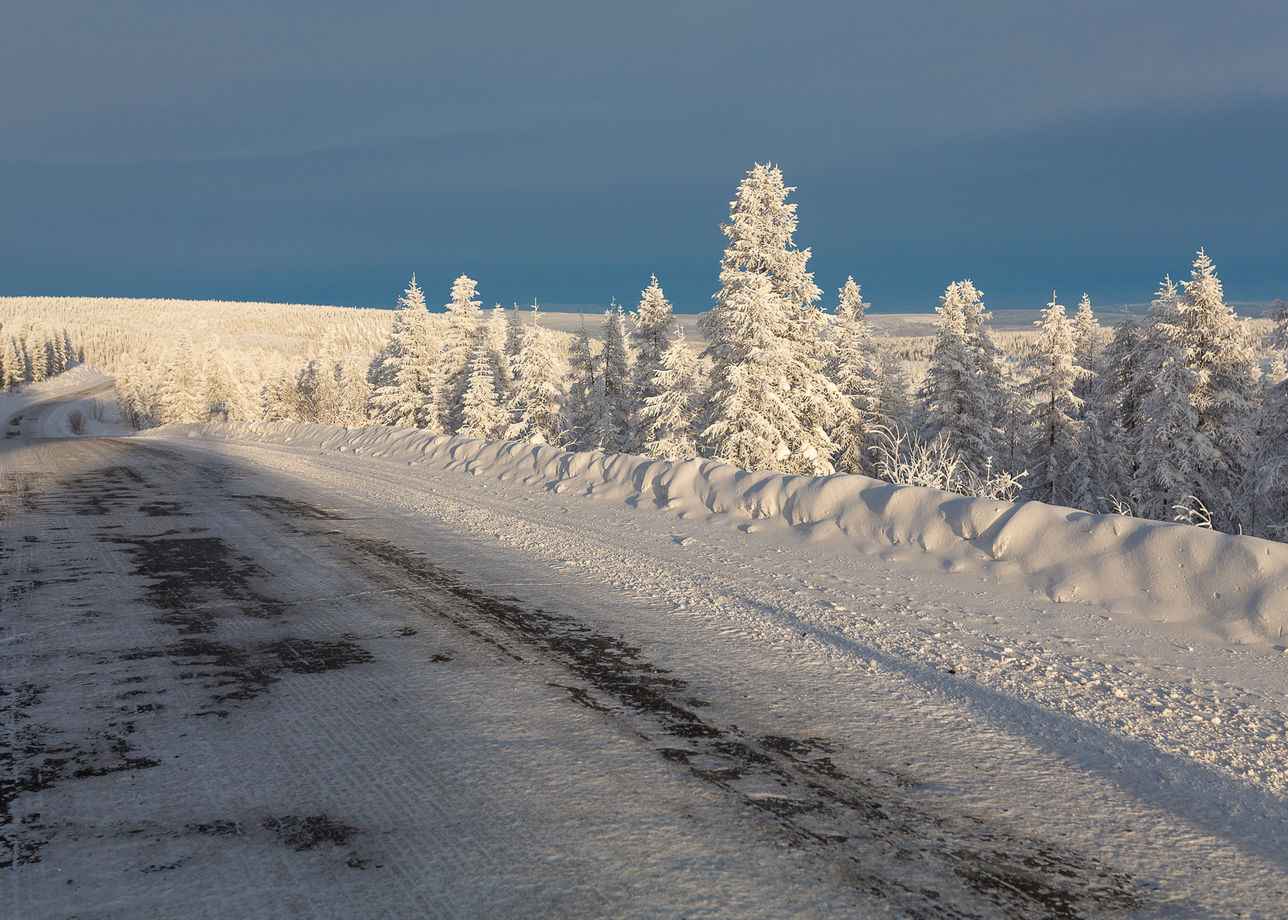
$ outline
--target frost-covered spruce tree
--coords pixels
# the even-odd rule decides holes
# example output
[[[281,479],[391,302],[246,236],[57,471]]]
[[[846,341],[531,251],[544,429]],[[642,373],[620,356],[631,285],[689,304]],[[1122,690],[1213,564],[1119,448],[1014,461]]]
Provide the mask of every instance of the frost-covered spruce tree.
[[[654,274],[649,285],[641,294],[641,299],[634,314],[634,332],[633,339],[636,350],[635,373],[635,396],[642,403],[656,395],[651,383],[663,361],[663,355],[669,350],[679,331],[670,302],[666,299],[657,278]]]
[[[1268,343],[1269,347],[1281,351],[1288,351],[1288,302],[1277,298],[1265,315],[1273,324]]]
[[[600,357],[600,385],[595,387],[588,400],[588,439],[594,448],[608,452],[628,453],[637,449],[639,441],[638,423],[633,374],[634,360],[621,306],[615,303],[604,314],[602,337],[603,347]]]
[[[297,383],[290,371],[279,367],[268,372],[260,392],[258,415],[261,421],[284,421],[294,419]]]
[[[453,283],[450,300],[446,305],[447,324],[443,336],[439,360],[442,368],[443,410],[448,432],[457,430],[462,420],[464,394],[469,382],[468,363],[482,324],[481,300],[477,299],[477,283],[462,273]]]
[[[850,276],[841,290],[831,337],[832,353],[824,371],[840,393],[839,410],[831,436],[837,447],[835,466],[839,471],[871,474],[875,472],[869,450],[874,430],[891,428],[893,421],[882,414],[882,391],[881,368],[870,328],[864,316],[868,304],[862,300],[860,287]]]
[[[1085,412],[1091,408],[1087,401],[1094,401],[1096,383],[1101,373],[1101,359],[1103,332],[1098,319],[1093,312],[1089,296],[1084,292],[1078,306],[1072,325],[1074,364],[1084,370],[1075,382],[1073,392],[1083,403],[1081,411]]]
[[[370,399],[371,389],[363,373],[359,356],[353,355],[338,358],[334,375],[337,382],[337,399],[331,423],[352,427],[364,425],[366,418],[366,409]]]
[[[50,342],[51,374],[59,374],[66,370],[67,364],[67,355],[64,338],[67,330],[62,330],[54,335]]]
[[[598,397],[598,391],[602,384],[602,377],[599,358],[592,352],[589,334],[583,316],[571,348],[568,381],[562,412],[565,428],[561,435],[560,444],[569,451],[589,450],[596,446],[593,442],[593,421],[592,408]]]
[[[209,403],[205,387],[207,375],[201,358],[190,338],[185,333],[171,350],[166,361],[162,386],[159,394],[159,416],[164,424],[205,422],[209,420]]]
[[[17,382],[10,386],[10,379],[14,374],[14,369],[17,363],[16,349],[11,337],[2,333],[3,327],[0,327],[0,391],[7,391],[16,387]]]
[[[973,474],[982,476],[995,453],[993,421],[996,415],[1000,377],[997,370],[995,352],[983,326],[986,317],[980,293],[969,280],[951,283],[940,299],[935,342],[923,391],[927,416],[926,433],[928,438],[943,433],[949,446]]]
[[[1273,324],[1267,343],[1271,353],[1270,368],[1270,383],[1274,384],[1288,378],[1288,302],[1278,298],[1266,315]]]
[[[1162,360],[1144,407],[1145,423],[1141,433],[1141,446],[1137,461],[1136,498],[1138,511],[1142,516],[1158,520],[1190,520],[1211,508],[1196,491],[1200,479],[1217,461],[1218,451],[1200,427],[1199,418],[1190,397],[1197,384],[1198,374],[1186,364],[1183,346],[1165,339],[1160,343],[1159,354]]]
[[[242,377],[230,367],[227,353],[217,350],[211,342],[207,347],[204,363],[206,376],[205,387],[209,421],[217,422],[246,420],[250,418],[249,402],[242,383]]]
[[[701,320],[712,364],[711,387],[705,404],[702,441],[709,450],[735,463],[754,462],[754,468],[812,475],[831,474],[835,445],[827,434],[834,426],[839,396],[822,372],[824,343],[821,316],[815,304],[822,294],[806,267],[811,251],[797,249],[792,238],[797,226],[796,205],[785,202],[792,188],[784,186],[780,169],[758,163],[744,178],[730,207],[730,221],[721,228],[729,241],[721,265],[721,289],[714,295],[715,307]],[[737,429],[743,424],[753,426],[744,433]],[[772,343],[772,361],[764,344]]]
[[[640,414],[644,424],[645,452],[654,459],[672,461],[697,457],[696,427],[700,405],[701,381],[697,358],[688,346],[681,328],[676,326],[676,334],[664,352],[648,383],[652,395],[644,400]]]
[[[1111,440],[1106,435],[1104,420],[1109,417],[1106,406],[1098,399],[1106,369],[1104,365],[1105,333],[1092,308],[1089,297],[1084,291],[1072,324],[1074,365],[1082,369],[1074,383],[1073,393],[1081,401],[1078,408],[1079,427],[1069,481],[1069,491],[1065,500],[1070,506],[1093,512],[1108,510],[1107,495],[1116,489]],[[1122,488],[1121,493],[1125,497],[1128,491]]]
[[[1278,381],[1267,393],[1263,409],[1258,420],[1257,433],[1249,471],[1246,478],[1245,490],[1253,496],[1247,529],[1251,534],[1288,542],[1288,379]],[[1288,350],[1287,340],[1279,350]]]
[[[507,319],[506,335],[504,353],[511,365],[518,354],[521,346],[524,326],[519,305],[515,301]],[[537,304],[533,303],[534,310]]]
[[[974,296],[963,289],[963,308],[967,338],[976,353],[980,382],[987,400],[993,406],[993,418],[994,436],[1001,434],[1001,422],[1009,385],[1004,374],[999,352],[986,323],[993,315],[985,309],[981,293],[967,281]]]
[[[498,401],[503,405],[508,395],[512,382],[510,372],[510,360],[506,350],[509,337],[509,328],[508,311],[502,308],[500,304],[496,304],[490,313],[487,323],[487,334],[489,345],[489,352],[494,364],[494,385]]]
[[[29,337],[32,343],[30,350],[31,365],[30,378],[33,383],[43,382],[49,375],[48,357],[45,346],[43,334],[36,333],[34,329]]]
[[[1197,438],[1181,437],[1172,442],[1170,463],[1177,468],[1192,469],[1191,493],[1208,509],[1214,527],[1232,532],[1252,515],[1241,494],[1252,451],[1252,441],[1260,398],[1260,371],[1247,327],[1224,301],[1222,287],[1210,258],[1201,249],[1194,260],[1190,281],[1182,283],[1182,297],[1162,300],[1151,317],[1150,338],[1156,349],[1175,360],[1188,374],[1173,374],[1172,383],[1191,387],[1184,395],[1191,405],[1198,430],[1211,450],[1183,460],[1179,455]],[[1155,449],[1167,450],[1163,442],[1156,442]]]
[[[504,436],[510,422],[509,415],[498,399],[496,373],[497,362],[493,346],[486,334],[479,334],[469,364],[469,379],[463,399],[462,424],[456,433],[463,436],[487,439],[498,439]]]
[[[426,308],[424,295],[413,276],[408,288],[400,299],[390,336],[382,350],[383,357],[368,375],[374,389],[371,401],[371,418],[378,424],[422,428],[441,432],[443,420],[438,407],[442,381],[437,344],[432,340],[429,315]]]
[[[1079,469],[1077,443],[1079,409],[1083,401],[1075,395],[1074,388],[1079,378],[1086,375],[1074,362],[1074,343],[1073,332],[1063,305],[1058,302],[1053,291],[1053,297],[1043,312],[1037,352],[1033,362],[1032,375],[1026,388],[1031,400],[1031,423],[1034,435],[1030,451],[1032,494],[1036,499],[1054,504],[1070,504],[1075,494],[1084,496],[1093,490],[1089,481],[1072,481],[1075,474],[1082,478],[1088,476],[1085,467]]]
[[[316,357],[307,360],[296,374],[293,398],[291,402],[293,406],[292,416],[294,420],[304,422],[321,422],[325,413],[325,406],[327,401],[328,369],[323,361]]]
[[[4,337],[4,343],[2,359],[3,371],[3,390],[8,391],[16,391],[26,379],[26,367],[16,336],[11,335]]]
[[[913,423],[914,414],[908,380],[901,359],[889,350],[880,352],[878,357],[880,386],[879,397],[879,414],[889,428],[903,427],[911,430],[916,427]]]
[[[789,390],[784,371],[791,359],[791,344],[780,332],[784,309],[766,274],[727,268],[721,276],[720,324],[727,335],[713,359],[710,385],[706,400],[705,425],[700,439],[711,455],[747,470],[787,470],[792,468],[792,444],[803,441],[799,419],[786,399]]]
[[[115,375],[115,387],[118,407],[124,421],[132,427],[140,430],[146,428],[153,427],[157,424],[152,412],[153,401],[147,391],[147,376],[143,371],[141,363],[137,358],[127,357],[122,360]]]
[[[560,392],[555,358],[549,339],[537,322],[537,304],[532,306],[532,319],[524,328],[512,372],[514,383],[507,409],[511,422],[505,434],[507,440],[522,440],[538,444],[557,444],[563,427],[559,409]]]
[[[1126,502],[1133,496],[1137,462],[1145,419],[1144,404],[1153,386],[1153,374],[1162,363],[1153,360],[1152,347],[1140,321],[1127,315],[1116,327],[1102,355],[1102,371],[1094,392],[1098,425],[1107,442],[1108,451],[1105,456],[1105,474],[1100,493],[1109,502]],[[1158,296],[1176,299],[1176,286],[1167,278]]]

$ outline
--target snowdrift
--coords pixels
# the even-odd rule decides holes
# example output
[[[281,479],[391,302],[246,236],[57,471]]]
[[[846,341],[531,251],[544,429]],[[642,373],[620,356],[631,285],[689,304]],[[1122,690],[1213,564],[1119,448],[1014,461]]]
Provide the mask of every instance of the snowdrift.
[[[297,423],[247,423],[222,426],[178,425],[155,430],[160,436],[266,442],[493,477],[559,493],[578,493],[637,505],[646,502],[673,512],[702,511],[745,519],[771,518],[805,531],[808,539],[841,534],[861,552],[878,552],[904,544],[961,564],[984,563],[999,577],[1025,581],[1054,602],[1089,602],[1123,615],[1201,626],[1231,641],[1250,641],[1288,637],[1288,545],[1247,537],[1225,535],[1188,526],[1090,513],[1033,502],[1019,503],[963,497],[926,488],[895,485],[857,475],[808,477],[744,471],[710,459],[666,463],[628,455],[571,452],[519,442],[493,442],[387,427],[358,429]]]

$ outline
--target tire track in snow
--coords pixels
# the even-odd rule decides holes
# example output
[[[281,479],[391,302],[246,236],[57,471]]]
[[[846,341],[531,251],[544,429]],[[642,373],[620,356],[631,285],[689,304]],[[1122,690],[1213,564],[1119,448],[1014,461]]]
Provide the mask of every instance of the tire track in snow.
[[[928,811],[900,790],[907,782],[888,772],[859,777],[839,769],[829,755],[836,749],[827,739],[751,734],[701,716],[704,701],[693,696],[687,682],[648,661],[637,646],[600,632],[566,614],[528,607],[513,598],[494,595],[386,540],[334,530],[344,516],[300,502],[272,498],[254,504],[263,515],[283,517],[283,526],[296,527],[310,519],[366,558],[371,573],[428,615],[449,620],[459,629],[520,661],[529,655],[565,669],[571,679],[559,684],[577,704],[601,713],[651,743],[660,758],[715,788],[787,846],[801,848],[829,864],[847,885],[894,904],[913,917],[946,919],[1006,915],[1056,919],[1119,913],[1144,907],[1145,896],[1128,875],[1052,843],[996,829],[972,815]]]

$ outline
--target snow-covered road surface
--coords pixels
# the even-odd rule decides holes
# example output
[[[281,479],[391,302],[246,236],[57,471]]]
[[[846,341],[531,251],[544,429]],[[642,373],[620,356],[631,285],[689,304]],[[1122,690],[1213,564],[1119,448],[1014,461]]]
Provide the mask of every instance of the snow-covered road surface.
[[[27,916],[1025,916],[1283,916],[1288,887],[1284,793],[1284,655],[1271,643],[1242,646],[1106,618],[1090,605],[1058,604],[957,561],[903,548],[872,555],[768,521],[663,509],[293,444],[167,436],[143,439],[6,439],[0,447],[1,682],[0,915]]]

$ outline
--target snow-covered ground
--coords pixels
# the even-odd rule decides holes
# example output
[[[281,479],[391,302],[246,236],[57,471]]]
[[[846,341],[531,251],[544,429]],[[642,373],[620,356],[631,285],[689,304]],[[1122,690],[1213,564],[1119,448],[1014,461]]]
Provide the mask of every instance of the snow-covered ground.
[[[955,693],[976,687],[1049,710],[1218,770],[1226,778],[1282,797],[1288,791],[1288,546],[1181,525],[1097,515],[1044,505],[967,498],[849,475],[818,478],[744,472],[713,461],[661,462],[623,455],[577,454],[526,444],[436,436],[412,430],[270,423],[221,426],[168,426],[146,436],[236,446],[256,461],[351,484],[376,474],[470,490],[460,525],[471,533],[493,533],[500,551],[516,551],[554,566],[592,567],[595,577],[663,597],[679,611],[706,604],[696,584],[736,584],[756,599],[749,610],[726,612],[777,635],[783,628],[842,649],[869,648],[948,677]],[[626,562],[639,544],[675,546],[687,572],[679,579],[664,565]],[[572,555],[565,546],[568,532],[624,535]],[[512,533],[503,519],[521,515],[526,527]],[[732,561],[712,549],[731,545],[738,551]]]
[[[620,637],[668,679],[679,678],[704,730],[687,737],[626,699],[639,690],[598,683],[577,668],[569,678],[538,675],[556,712],[558,700],[578,700],[619,733],[608,757],[582,721],[537,729],[522,709],[513,739],[552,763],[585,762],[576,786],[586,814],[555,813],[550,775],[532,778],[530,806],[545,817],[540,840],[579,840],[549,864],[550,889],[532,891],[545,915],[586,908],[585,891],[558,890],[581,872],[622,872],[612,860],[635,839],[655,855],[640,862],[631,901],[600,901],[634,915],[726,915],[730,890],[784,872],[782,888],[737,901],[739,915],[769,915],[786,906],[805,915],[876,915],[979,916],[967,894],[943,888],[937,870],[969,850],[996,850],[1003,880],[1013,859],[1082,893],[1034,896],[1035,916],[1282,917],[1288,882],[1288,546],[1185,527],[954,496],[847,476],[820,479],[744,473],[710,462],[667,463],[391,430],[284,424],[163,427],[123,442],[176,455],[194,472],[223,466],[257,478],[241,491],[274,489],[317,506],[319,534],[361,527],[484,590],[520,598],[527,609],[573,616],[588,635]],[[719,798],[777,815],[807,847],[784,863],[747,844],[749,865],[737,865]],[[651,820],[632,783],[658,782],[659,807],[685,809],[686,790],[650,773],[665,763],[720,794],[694,798],[689,820],[709,829],[710,841],[685,836],[662,856],[656,833],[676,818]],[[458,899],[449,914],[521,916],[522,900],[487,901],[489,866],[472,866],[463,855],[444,887],[486,898],[472,907]],[[856,825],[854,799],[817,806],[813,783],[857,776],[880,805]],[[461,801],[453,814],[465,841],[506,835]],[[850,881],[864,894],[850,901],[833,855],[853,846],[865,871]],[[517,755],[517,748],[446,741],[456,757]],[[455,705],[490,686],[474,671],[467,691],[433,680]],[[507,707],[532,674],[521,667],[495,689]],[[67,411],[38,412],[40,434],[65,430]],[[786,785],[773,757],[789,758],[804,781]],[[601,804],[616,797],[623,803],[614,820]],[[872,887],[876,875],[897,886],[895,894]],[[584,842],[602,834],[602,861]],[[876,841],[858,844],[866,821]],[[514,789],[495,792],[512,808]]]
[[[88,365],[78,364],[59,375],[36,384],[28,384],[16,393],[0,393],[0,431],[39,437],[112,436],[131,433],[131,429],[122,422],[116,401],[113,379]],[[18,421],[25,410],[45,403],[50,404],[45,411],[30,413],[32,419],[24,425]]]

